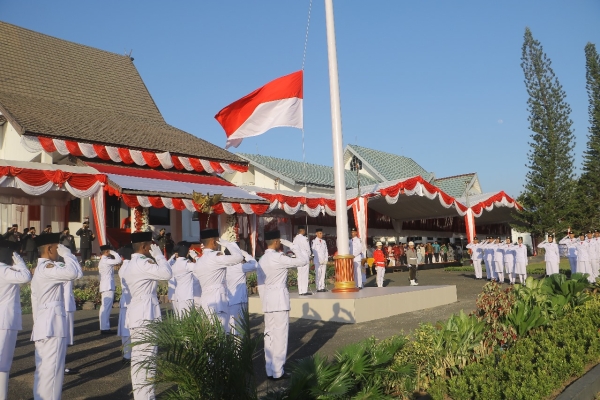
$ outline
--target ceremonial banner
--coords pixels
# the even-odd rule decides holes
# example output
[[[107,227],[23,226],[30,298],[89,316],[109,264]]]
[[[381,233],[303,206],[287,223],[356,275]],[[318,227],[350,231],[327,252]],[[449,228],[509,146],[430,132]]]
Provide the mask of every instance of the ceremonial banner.
[[[215,115],[215,119],[219,122],[225,131],[227,137],[226,148],[238,146],[244,138],[260,135],[272,128],[279,127],[286,127],[303,128],[303,71],[299,71],[276,79],[222,109]]]
[[[466,232],[468,243],[471,243],[476,234],[475,225],[475,219],[473,211],[470,207],[466,211],[464,218],[465,220]]]

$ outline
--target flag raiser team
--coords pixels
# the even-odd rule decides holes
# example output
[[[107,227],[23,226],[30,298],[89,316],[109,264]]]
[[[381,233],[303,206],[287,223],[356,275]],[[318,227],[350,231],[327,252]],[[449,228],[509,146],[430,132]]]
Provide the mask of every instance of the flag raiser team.
[[[508,275],[510,285],[515,283],[518,275],[520,283],[524,283],[527,277],[527,248],[524,244],[521,236],[516,244],[511,243],[511,237],[506,237],[504,241],[500,238],[487,237],[482,243],[476,236],[466,247],[470,250],[476,278],[482,280],[482,261],[485,265],[487,280],[503,283],[505,279],[504,272]],[[548,234],[547,239],[537,245],[545,250],[546,275],[558,274],[560,258],[559,245],[565,245],[572,273],[579,273],[588,274],[588,281],[594,283],[599,274],[600,260],[600,230],[588,230],[586,234],[581,232],[577,238],[570,229],[564,238],[557,243],[554,234]]]
[[[129,345],[142,338],[147,322],[161,319],[161,312],[156,293],[158,281],[169,281],[169,294],[174,312],[179,315],[194,307],[201,307],[206,313],[216,315],[226,333],[237,334],[236,323],[247,304],[246,273],[256,271],[265,320],[265,356],[267,376],[272,380],[289,378],[283,368],[287,354],[290,303],[287,285],[287,269],[298,268],[299,294],[308,296],[308,274],[311,252],[314,258],[317,277],[317,292],[324,292],[326,267],[329,256],[322,229],[317,229],[317,236],[309,247],[305,227],[300,227],[293,243],[281,238],[279,231],[266,232],[264,236],[267,248],[259,263],[235,243],[219,239],[219,230],[209,229],[201,231],[202,255],[193,250],[190,242],[180,242],[169,261],[153,241],[151,232],[131,233],[131,243],[116,251],[107,246],[101,246],[101,258],[99,264],[101,303],[99,318],[101,334],[111,334],[109,318],[115,291],[114,268],[120,264],[118,275],[122,289],[117,333],[123,345],[123,362],[130,365],[134,399],[154,399],[154,389],[147,371],[138,367],[149,355],[158,351],[154,345]],[[73,281],[84,276],[81,267],[70,249],[59,243],[60,233],[36,236],[35,242],[40,255],[33,276],[18,253],[15,242],[0,239],[0,291],[2,295],[0,325],[1,346],[0,359],[0,399],[7,399],[9,375],[16,343],[17,333],[21,328],[20,284],[31,282],[33,318],[34,322],[31,338],[35,343],[34,399],[60,399],[65,372],[65,359],[68,345],[73,343],[74,300],[73,293]],[[362,262],[364,251],[354,228],[350,244],[354,260],[356,282],[362,287]],[[295,257],[289,257],[279,251],[282,244],[291,250]],[[220,247],[226,247],[225,252],[218,251]]]

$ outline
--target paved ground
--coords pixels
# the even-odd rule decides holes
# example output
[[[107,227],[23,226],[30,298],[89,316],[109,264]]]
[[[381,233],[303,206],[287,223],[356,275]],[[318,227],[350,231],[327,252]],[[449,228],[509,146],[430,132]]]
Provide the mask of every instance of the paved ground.
[[[333,354],[338,347],[372,336],[379,338],[385,338],[403,331],[408,333],[422,322],[433,322],[444,319],[462,309],[469,311],[474,309],[475,300],[485,281],[475,280],[471,273],[459,272],[445,272],[439,269],[420,271],[419,281],[421,285],[457,285],[458,302],[450,305],[391,317],[359,324],[346,324],[295,319],[290,320],[288,361],[308,356],[318,352],[329,355]],[[75,312],[75,345],[68,349],[67,364],[75,373],[64,378],[63,400],[88,399],[132,399],[129,369],[121,366],[120,338],[113,335],[99,335],[98,311],[82,311]],[[9,399],[32,399],[33,374],[35,368],[33,343],[29,341],[32,325],[31,315],[24,315],[23,320],[23,331],[19,333],[11,375],[9,390]],[[269,388],[264,369],[264,357],[261,348],[255,360],[255,369],[260,392],[264,393]],[[386,285],[407,285],[408,276],[407,272],[386,273]],[[252,334],[261,334],[263,326],[263,317],[258,315],[252,315]],[[116,329],[118,310],[113,308],[111,324]],[[367,286],[375,286],[373,277],[369,277]]]

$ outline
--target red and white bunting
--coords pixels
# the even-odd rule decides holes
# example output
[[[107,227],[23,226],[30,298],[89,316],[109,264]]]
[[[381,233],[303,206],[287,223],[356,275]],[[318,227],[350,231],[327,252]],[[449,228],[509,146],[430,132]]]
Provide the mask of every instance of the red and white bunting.
[[[511,197],[507,195],[503,190],[497,193],[486,198],[471,206],[471,208],[475,217],[480,217],[484,211],[492,211],[494,207],[507,207],[514,208],[518,210],[522,210],[522,206],[515,200]]]
[[[40,136],[22,135],[21,140],[22,147],[31,152],[39,152],[43,150],[47,152],[58,152],[62,155],[70,155],[89,158],[99,158],[106,161],[110,160],[117,163],[134,164],[156,168],[160,166],[166,169],[175,168],[179,170],[213,173],[222,173],[245,172],[249,169],[247,165],[205,160],[197,158],[172,155],[168,152],[157,152],[136,150],[99,144],[92,144]]]

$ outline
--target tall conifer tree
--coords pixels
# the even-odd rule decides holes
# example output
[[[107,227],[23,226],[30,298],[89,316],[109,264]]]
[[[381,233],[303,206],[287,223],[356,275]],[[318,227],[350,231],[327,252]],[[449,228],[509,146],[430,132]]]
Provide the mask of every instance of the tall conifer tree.
[[[584,153],[582,170],[584,170],[578,182],[577,199],[578,206],[577,215],[578,222],[582,228],[590,228],[595,227],[600,229],[600,58],[593,43],[588,43],[585,48],[586,64],[586,88],[588,93],[589,103],[588,109],[589,115],[589,133],[588,137],[587,148]]]
[[[530,29],[526,27],[522,52],[522,61],[521,66],[524,72],[526,89],[528,94],[529,128],[532,132],[530,136],[530,150],[528,154],[528,171],[523,191],[518,199],[524,208],[523,212],[514,214],[518,222],[514,224],[517,229],[531,232],[534,237],[539,237],[550,231],[560,232],[570,226],[569,216],[574,212],[572,198],[575,185],[573,170],[573,151],[575,143],[570,116],[571,109],[566,100],[566,95],[551,67],[551,62],[544,52],[540,42],[534,39]]]

